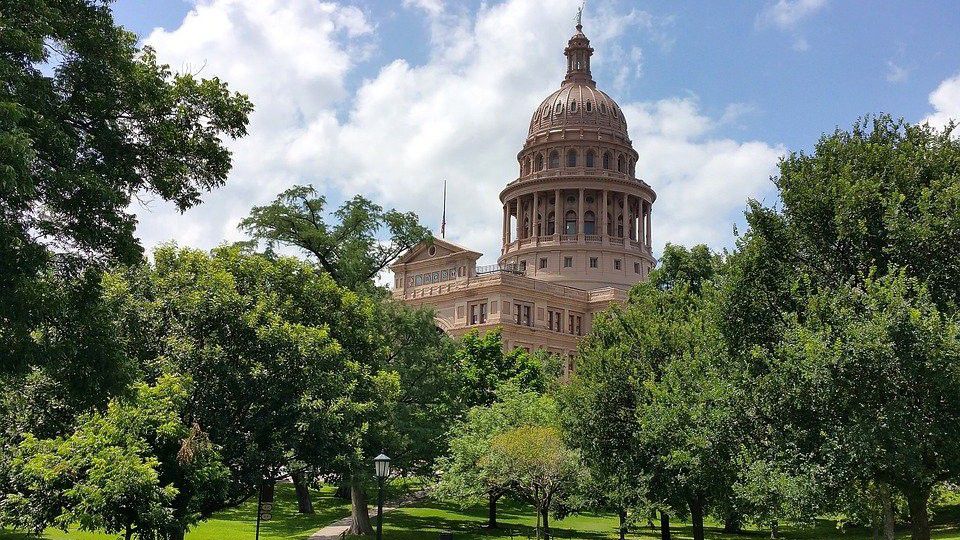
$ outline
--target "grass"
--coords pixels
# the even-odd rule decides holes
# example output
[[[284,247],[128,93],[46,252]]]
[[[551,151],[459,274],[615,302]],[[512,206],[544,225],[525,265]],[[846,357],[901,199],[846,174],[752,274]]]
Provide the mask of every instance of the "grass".
[[[441,531],[451,531],[456,540],[470,540],[525,539],[534,537],[535,515],[529,506],[510,501],[501,502],[498,509],[499,530],[485,530],[486,506],[480,506],[463,509],[449,502],[427,501],[409,507],[403,507],[384,515],[384,538],[388,540],[436,540]],[[261,538],[265,540],[304,540],[318,529],[349,514],[349,503],[333,498],[333,488],[327,488],[314,492],[315,515],[297,514],[295,495],[291,484],[278,484],[276,494],[275,519],[261,525]],[[256,501],[251,500],[237,508],[219,513],[187,533],[186,540],[226,540],[254,538]],[[597,540],[617,538],[617,519],[613,515],[588,513],[551,521],[552,532],[557,539]],[[860,528],[837,529],[833,521],[821,520],[815,527],[799,529],[783,526],[780,537],[789,540],[872,540],[871,531]],[[934,538],[940,540],[960,540],[960,500],[951,500],[949,504],[938,509],[934,517]],[[763,540],[769,537],[769,531],[749,530],[739,535],[724,534],[717,523],[708,522],[707,540]],[[115,540],[119,536],[75,531],[48,530],[40,538],[48,540]],[[659,530],[643,527],[631,531],[627,536],[632,540],[659,540]],[[676,540],[692,539],[692,529],[687,523],[675,523],[672,532]],[[36,536],[0,530],[0,540],[37,540]],[[901,529],[896,538],[909,538],[909,532]]]
[[[330,523],[348,515],[350,511],[349,502],[334,498],[334,487],[312,491],[315,515],[298,514],[295,494],[292,484],[281,483],[276,486],[273,520],[261,523],[260,538],[264,540],[302,540],[308,538],[315,531]],[[214,540],[253,539],[255,535],[256,501],[255,497],[236,507],[216,514],[187,532],[185,540]],[[66,532],[56,529],[48,529],[40,537],[12,531],[0,530],[0,540],[98,540],[116,540],[120,535],[84,532],[73,530]]]
[[[406,508],[401,508],[384,515],[384,538],[388,540],[436,540],[441,531],[451,531],[455,540],[535,539],[535,515],[530,507],[507,501],[500,504],[498,510],[499,529],[489,530],[483,527],[486,521],[486,508],[481,506],[463,509],[451,504],[433,501]],[[555,539],[597,540],[618,538],[616,517],[609,514],[588,514],[573,515],[563,520],[551,520],[551,531]],[[780,537],[789,540],[813,540],[830,539],[853,540],[872,540],[872,532],[862,528],[848,528],[843,531],[837,529],[834,521],[820,520],[815,526],[799,529],[782,526]],[[940,509],[935,516],[933,538],[941,540],[960,540],[960,505],[952,505]],[[720,524],[707,522],[706,538],[712,540],[763,540],[769,537],[769,531],[748,530],[738,535],[722,533]],[[631,530],[627,537],[632,540],[656,540],[660,538],[659,529],[641,528]],[[685,523],[676,523],[671,528],[674,540],[692,539],[692,527]],[[899,530],[896,538],[909,538],[909,530]]]

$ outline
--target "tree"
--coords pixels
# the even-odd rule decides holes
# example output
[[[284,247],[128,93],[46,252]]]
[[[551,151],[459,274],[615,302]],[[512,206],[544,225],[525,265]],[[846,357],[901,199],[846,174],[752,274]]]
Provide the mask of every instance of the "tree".
[[[294,466],[327,467],[353,450],[357,430],[366,423],[364,416],[372,407],[370,375],[360,359],[376,355],[376,304],[336,285],[330,277],[302,261],[288,257],[268,258],[237,247],[221,247],[211,253],[165,246],[155,250],[153,263],[109,274],[105,288],[121,314],[120,333],[128,354],[137,360],[147,380],[156,380],[166,373],[182,374],[204,383],[196,385],[188,400],[190,413],[218,445],[231,472],[231,486],[219,506],[231,506],[249,497],[264,479],[271,480]]]
[[[497,502],[512,488],[512,481],[504,476],[494,474],[484,463],[491,450],[492,442],[497,436],[523,426],[550,426],[556,424],[556,404],[550,397],[518,388],[515,384],[505,384],[498,389],[497,400],[488,405],[475,406],[469,410],[465,418],[453,426],[450,431],[449,453],[439,461],[440,480],[437,491],[440,496],[456,500],[463,504],[486,502],[488,506],[488,527],[497,528]]]
[[[883,481],[860,467],[852,468],[849,451],[862,451],[864,444],[875,444],[891,453],[899,442],[878,440],[856,428],[857,416],[847,417],[851,429],[840,448],[831,447],[832,438],[819,436],[823,425],[835,424],[838,411],[844,411],[840,390],[860,392],[860,386],[848,386],[850,379],[842,377],[821,380],[817,391],[836,409],[806,408],[804,396],[769,391],[775,381],[817,357],[816,350],[798,351],[800,336],[826,331],[817,307],[829,298],[848,296],[903,273],[910,290],[924,289],[924,294],[906,293],[900,308],[925,313],[930,302],[946,321],[955,318],[960,294],[956,256],[960,251],[960,216],[957,211],[960,175],[960,142],[954,137],[952,124],[942,131],[880,116],[857,122],[850,131],[838,130],[821,138],[812,154],[794,153],[782,160],[776,181],[783,207],[780,211],[751,202],[747,217],[750,229],[738,243],[726,292],[724,332],[732,354],[740,359],[748,377],[743,387],[760,389],[748,397],[757,414],[751,445],[755,456],[791,479],[790,486],[805,476],[821,495],[814,508],[839,502],[827,500],[855,487]],[[910,505],[915,538],[926,538],[927,505],[919,503],[929,491],[929,478],[917,468],[904,467],[902,471],[918,475],[910,481],[900,478],[895,486],[915,502]],[[893,383],[879,385],[888,392],[865,407],[898,418],[925,405],[900,401]],[[912,350],[893,333],[878,341],[850,342],[837,363],[855,363],[875,353],[869,348],[884,343],[904,351]],[[832,319],[837,330],[864,323],[862,311],[840,310],[849,320]],[[905,356],[886,365],[900,368],[914,360]],[[922,379],[914,381],[916,389],[936,384]],[[788,380],[780,388],[796,390]],[[946,403],[943,414],[950,415],[950,403]],[[930,376],[922,369],[914,375]],[[916,433],[920,447],[925,440]],[[936,438],[928,444],[946,442]]]
[[[817,421],[818,430],[808,443],[816,450],[817,462],[845,481],[892,486],[905,495],[910,511],[913,538],[927,540],[930,535],[927,508],[933,489],[960,473],[960,433],[957,429],[960,415],[960,325],[939,311],[925,287],[900,273],[868,279],[863,288],[847,287],[814,296],[807,320],[792,327],[776,353],[779,361],[764,382],[771,391],[793,396],[796,408],[807,407],[809,419]]]
[[[666,523],[667,511],[692,512],[695,538],[703,538],[703,517],[711,504],[718,509],[729,509],[736,476],[732,462],[737,446],[737,411],[733,397],[735,390],[727,378],[728,364],[717,323],[718,314],[715,303],[717,274],[721,261],[704,246],[687,249],[669,244],[665,249],[661,265],[646,282],[633,287],[626,306],[614,306],[595,318],[591,334],[582,342],[577,372],[563,400],[566,432],[599,482],[610,487],[606,497],[620,513],[652,507],[659,508]],[[669,535],[668,525],[662,534]]]
[[[12,465],[15,490],[0,501],[0,508],[7,523],[39,533],[50,524],[64,528],[77,523],[81,530],[121,533],[128,540],[135,534],[139,538],[182,538],[184,530],[218,505],[227,488],[229,473],[218,450],[198,424],[188,421],[188,397],[193,385],[188,380],[164,375],[152,386],[139,383],[130,399],[113,400],[104,413],[90,413],[79,418],[77,430],[65,438],[39,439],[28,433],[17,449]]]
[[[294,246],[315,257],[317,262],[337,283],[354,290],[370,287],[375,276],[407,249],[432,238],[428,229],[420,225],[415,214],[384,209],[359,195],[347,201],[334,213],[337,224],[325,223],[326,198],[318,195],[313,186],[296,186],[283,192],[270,205],[254,207],[248,217],[241,221],[240,227],[259,240],[265,240],[271,246],[277,244]],[[378,236],[385,231],[388,239],[383,240]]]
[[[0,312],[0,371],[20,373],[30,366],[45,364],[46,350],[34,338],[35,330],[63,323],[49,299],[86,268],[99,269],[113,263],[134,264],[142,258],[142,250],[133,234],[136,219],[128,209],[135,196],[158,196],[184,210],[199,203],[201,193],[224,184],[232,158],[222,139],[244,136],[251,105],[246,96],[231,93],[219,79],[199,79],[189,74],[173,74],[168,66],[159,64],[151,48],[138,49],[136,36],[115,25],[105,2],[48,0],[6,1],[0,3],[0,74],[4,83],[0,89],[0,153],[4,166],[0,179]],[[85,282],[92,287],[99,283],[98,276]],[[77,298],[97,298],[82,290]],[[69,361],[83,362],[83,356]]]
[[[551,377],[549,360],[517,348],[505,353],[502,341],[502,330],[498,327],[481,334],[478,330],[471,331],[460,338],[457,344],[456,355],[463,374],[463,387],[470,390],[465,398],[469,406],[489,405],[497,399],[498,389],[507,382],[511,382],[522,389],[540,392],[546,390],[547,384]]]
[[[499,483],[511,485],[513,491],[535,506],[538,516],[538,539],[542,522],[543,538],[550,539],[549,511],[558,498],[574,488],[580,481],[580,467],[578,454],[564,445],[558,426],[525,425],[494,436],[490,442],[489,452],[485,456],[482,465],[493,478],[499,479]]]

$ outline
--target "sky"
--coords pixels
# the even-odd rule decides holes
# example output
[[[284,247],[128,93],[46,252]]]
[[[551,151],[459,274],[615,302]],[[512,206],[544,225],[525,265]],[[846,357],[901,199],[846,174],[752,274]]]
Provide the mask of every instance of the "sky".
[[[502,210],[497,194],[518,172],[517,160],[530,119],[541,100],[558,87],[566,69],[563,49],[572,33],[579,0],[513,0],[480,2],[427,0],[330,2],[313,0],[118,0],[113,6],[117,22],[137,33],[173,70],[222,79],[255,103],[247,138],[228,142],[235,163],[226,185],[205,195],[202,204],[181,214],[160,199],[135,203],[139,236],[147,248],[172,240],[183,246],[207,248],[245,238],[236,225],[254,205],[266,204],[292,184],[313,184],[334,207],[359,193],[385,207],[418,213],[422,222],[439,234],[443,180],[448,182],[447,239],[484,253],[483,263],[495,262],[500,249]],[[639,159],[636,173],[658,192],[652,215],[655,255],[667,242],[689,245],[705,243],[715,250],[733,247],[748,197],[777,204],[772,178],[779,158],[789,152],[810,151],[823,133],[850,127],[863,114],[883,113],[940,126],[960,116],[960,10],[954,0],[909,2],[877,0],[640,1],[588,0],[583,17],[584,30],[594,48],[593,77],[622,106]]]

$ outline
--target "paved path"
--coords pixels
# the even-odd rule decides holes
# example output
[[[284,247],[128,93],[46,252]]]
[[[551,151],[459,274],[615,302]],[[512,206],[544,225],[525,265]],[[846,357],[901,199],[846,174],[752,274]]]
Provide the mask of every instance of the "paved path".
[[[348,516],[333,523],[319,530],[309,537],[309,540],[340,540],[345,532],[349,530],[352,518]],[[371,514],[371,523],[376,527],[376,514]],[[383,510],[385,514],[396,509],[392,507],[385,507]]]

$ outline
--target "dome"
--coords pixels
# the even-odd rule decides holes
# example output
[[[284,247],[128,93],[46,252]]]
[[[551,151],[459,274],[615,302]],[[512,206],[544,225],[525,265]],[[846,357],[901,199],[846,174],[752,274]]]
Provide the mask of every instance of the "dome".
[[[532,114],[528,135],[528,139],[547,130],[558,128],[584,127],[610,129],[621,139],[628,142],[627,126],[622,110],[611,97],[597,88],[590,71],[590,58],[593,52],[588,39],[582,32],[582,25],[578,24],[575,33],[570,39],[564,53],[567,59],[567,72],[560,88],[548,96]]]
[[[541,131],[561,127],[606,127],[614,130],[628,141],[626,120],[621,109],[611,97],[588,82],[576,81],[565,81],[561,87],[543,100],[531,119],[528,136],[532,136]]]

